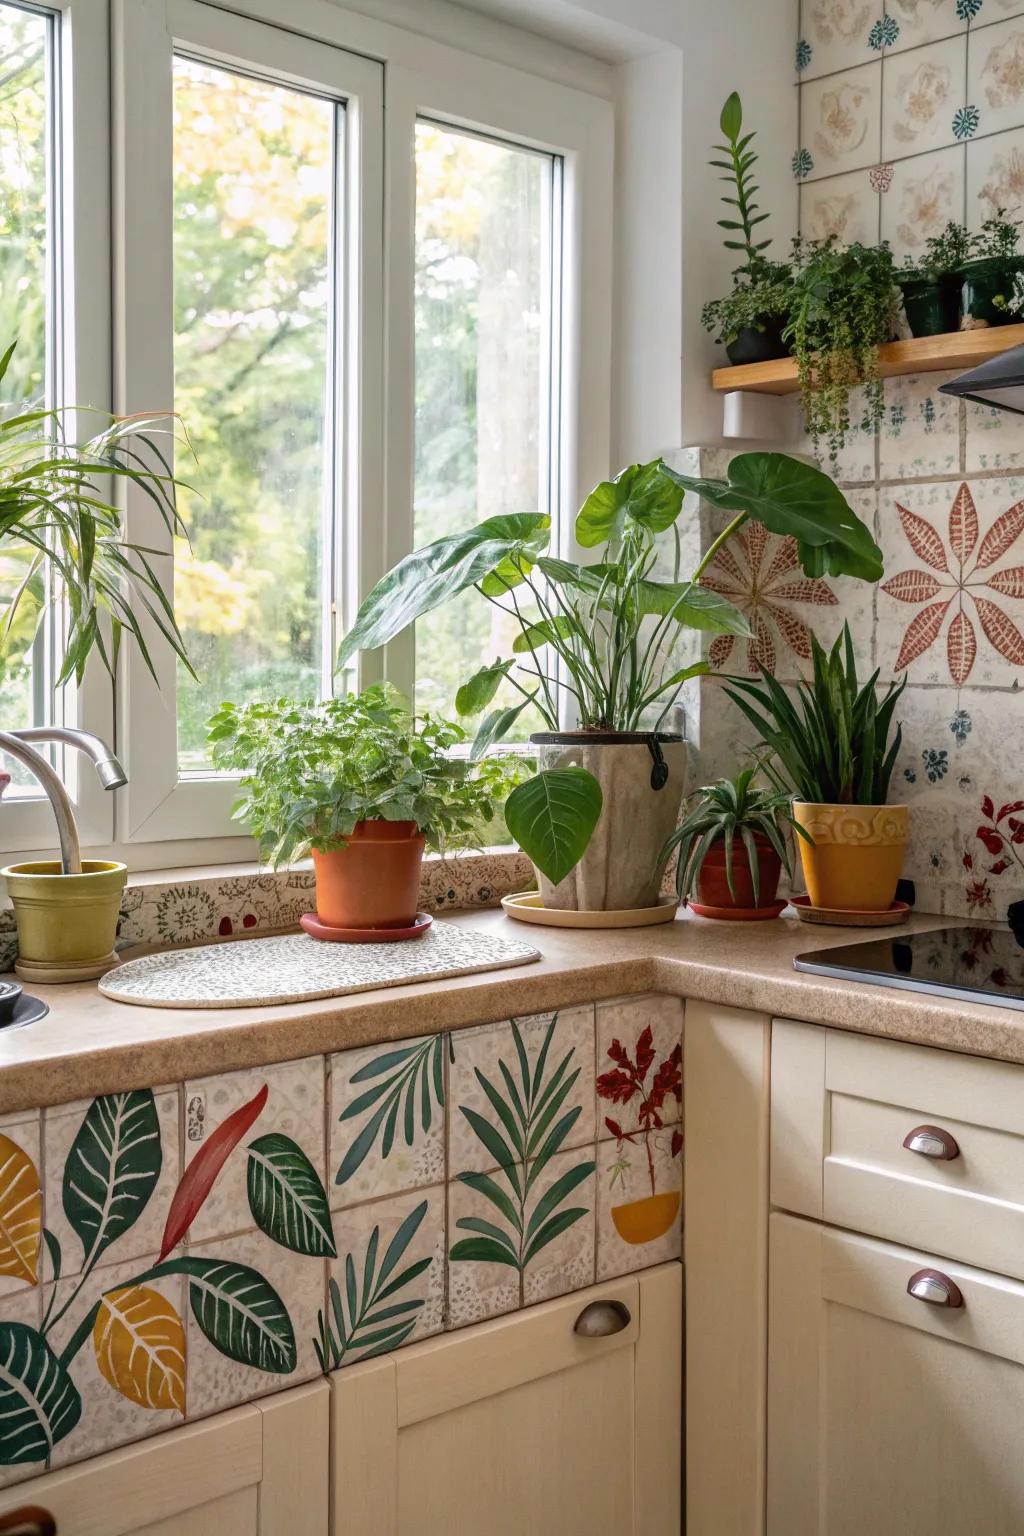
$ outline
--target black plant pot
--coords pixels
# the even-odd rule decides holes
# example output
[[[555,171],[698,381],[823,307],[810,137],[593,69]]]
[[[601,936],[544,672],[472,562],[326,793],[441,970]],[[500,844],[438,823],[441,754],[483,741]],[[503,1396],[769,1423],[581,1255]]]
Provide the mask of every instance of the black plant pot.
[[[958,330],[960,317],[961,282],[955,275],[936,279],[907,279],[901,281],[904,307],[912,335],[918,337],[946,334]]]
[[[742,327],[734,339],[726,344],[727,357],[732,365],[737,366],[774,360],[788,355],[789,350],[782,338],[784,322],[782,318],[773,317],[765,319],[761,327]]]
[[[1014,278],[1020,270],[1020,261],[1015,259],[1005,260],[986,258],[966,264],[959,273],[962,282],[962,329],[969,329],[987,326],[997,326],[1018,322],[1019,318],[1009,310],[1008,305],[1014,294]]]

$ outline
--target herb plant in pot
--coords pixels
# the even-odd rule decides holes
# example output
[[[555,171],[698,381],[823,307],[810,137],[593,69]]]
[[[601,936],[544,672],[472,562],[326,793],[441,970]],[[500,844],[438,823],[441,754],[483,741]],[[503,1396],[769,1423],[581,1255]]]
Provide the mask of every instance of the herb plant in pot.
[[[972,238],[970,258],[960,268],[962,283],[962,329],[967,330],[1007,324],[1019,318],[1019,287],[1024,258],[1020,250],[1020,231],[1018,221],[1007,219],[1005,210],[999,209],[984,222],[980,231]]]
[[[731,920],[757,920],[777,917],[786,903],[775,900],[782,869],[792,873],[781,824],[793,821],[789,791],[756,786],[757,767],[750,767],[731,779],[723,778],[694,792],[692,808],[665,845],[662,857],[664,865],[677,853],[676,886],[678,896],[700,915]]]
[[[777,452],[736,455],[724,480],[682,476],[659,461],[630,466],[589,493],[575,521],[575,544],[596,557],[586,564],[549,555],[550,521],[539,513],[491,518],[468,531],[447,536],[404,558],[368,595],[340,648],[340,662],[390,641],[415,620],[470,587],[508,616],[519,631],[508,656],[488,663],[462,686],[455,702],[462,715],[484,715],[472,749],[477,758],[505,736],[528,705],[535,705],[548,729],[532,738],[540,750],[540,770],[513,790],[505,804],[506,825],[538,869],[544,907],[598,912],[652,910],[658,901],[660,852],[677,822],[683,787],[686,744],[661,729],[686,680],[709,670],[703,661],[680,666],[679,644],[691,631],[747,635],[747,621],[733,606],[698,582],[720,547],[751,518],[795,540],[807,575],[847,574],[873,581],[881,577],[881,557],[872,537],[827,474]],[[676,558],[670,579],[662,574],[662,539],[673,539],[687,490],[734,515],[689,577],[681,576]],[[518,695],[515,703],[490,709],[505,680]]]
[[[907,681],[891,682],[879,702],[877,670],[859,686],[850,628],[847,624],[828,653],[812,636],[813,678],[798,685],[795,699],[762,667],[762,682],[733,678],[728,694],[760,733],[762,743],[773,755],[764,766],[779,788],[795,793],[793,819],[801,835],[800,853],[811,906],[834,911],[885,911],[892,905],[902,866],[908,830],[908,806],[887,804],[891,778],[901,744],[902,727],[894,722],[894,710]]]
[[[955,332],[959,328],[963,264],[969,257],[972,241],[964,225],[951,220],[941,233],[929,238],[918,261],[906,263],[897,273],[897,280],[902,293],[904,309],[912,335],[918,337]]]
[[[477,841],[480,828],[494,820],[496,800],[508,789],[512,767],[493,757],[474,765],[450,753],[466,739],[461,727],[434,717],[412,718],[401,699],[386,685],[374,685],[359,695],[308,703],[285,699],[242,706],[226,703],[210,720],[208,732],[217,766],[241,772],[241,797],[234,814],[249,825],[264,857],[276,868],[311,853],[316,875],[317,923],[303,925],[320,937],[367,936],[372,931],[395,931],[414,938],[426,924],[416,924],[424,847],[440,850]]]

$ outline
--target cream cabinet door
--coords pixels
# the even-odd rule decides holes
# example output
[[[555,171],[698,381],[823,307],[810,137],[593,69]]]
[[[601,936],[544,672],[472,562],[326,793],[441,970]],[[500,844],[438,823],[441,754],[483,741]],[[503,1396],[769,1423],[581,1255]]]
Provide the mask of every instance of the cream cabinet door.
[[[319,1381],[169,1432],[155,1438],[27,1482],[0,1494],[0,1532],[12,1529],[30,1536],[50,1528],[39,1515],[48,1516],[58,1536],[326,1536],[328,1501],[328,1436],[330,1391],[326,1382]],[[14,1518],[23,1510],[32,1511],[19,1527]]]
[[[1024,1458],[1021,1454],[1021,1426],[1024,1421],[1024,1285],[968,1266],[783,1215],[771,1216],[768,1414],[768,1536],[934,1536],[941,1531],[966,1536],[1019,1536],[1024,1529]],[[951,1308],[909,1296],[908,1281],[924,1267],[942,1271],[962,1292],[962,1305]]]
[[[332,1377],[332,1536],[586,1536],[679,1536],[681,1521],[682,1267],[673,1263],[343,1369]],[[630,1320],[616,1332],[588,1338],[573,1330],[587,1306],[610,1302],[626,1309]]]

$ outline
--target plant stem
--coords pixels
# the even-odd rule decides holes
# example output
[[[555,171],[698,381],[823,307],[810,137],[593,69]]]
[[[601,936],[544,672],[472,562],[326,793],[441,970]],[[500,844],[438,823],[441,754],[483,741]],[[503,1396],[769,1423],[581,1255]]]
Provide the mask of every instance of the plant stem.
[[[694,585],[698,583],[701,577],[708,568],[721,548],[727,543],[749,518],[750,514],[743,512],[738,515],[712,543],[698,564],[694,572],[692,580]]]

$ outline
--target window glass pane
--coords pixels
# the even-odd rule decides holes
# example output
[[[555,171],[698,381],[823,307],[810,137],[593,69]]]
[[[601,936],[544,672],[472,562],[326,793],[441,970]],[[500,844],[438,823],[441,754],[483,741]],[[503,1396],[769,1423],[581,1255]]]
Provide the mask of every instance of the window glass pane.
[[[52,291],[50,279],[53,237],[48,170],[49,153],[48,108],[53,19],[2,3],[0,10],[0,353],[16,340],[18,345],[2,385],[3,411],[10,415],[29,402],[40,406],[48,401],[52,372],[48,350],[48,315]],[[31,591],[19,610],[17,627],[0,662],[0,716],[9,729],[41,722],[51,717],[41,641],[33,640],[37,610]],[[0,559],[0,613],[19,586],[28,568],[29,552],[5,544]],[[7,759],[3,766],[11,772],[17,785],[34,783],[24,769]]]
[[[416,131],[415,376],[415,541],[418,546],[497,514],[551,510],[551,446],[555,416],[551,398],[553,322],[552,239],[556,161],[551,157],[422,121]],[[516,623],[472,590],[418,623],[416,633],[416,708],[452,711],[455,690],[486,661],[510,654]],[[529,711],[521,716],[512,738],[523,739],[540,721]],[[495,704],[512,703],[521,696],[508,684]]]
[[[181,468],[198,493],[181,501],[192,544],[176,548],[175,601],[178,621],[201,682],[198,686],[179,668],[178,713],[179,764],[184,772],[206,764],[205,721],[221,701],[318,694],[324,669],[325,506],[332,493],[328,377],[331,338],[334,182],[341,109],[326,99],[179,57],[174,64],[174,171],[175,405],[192,439],[199,463]]]

